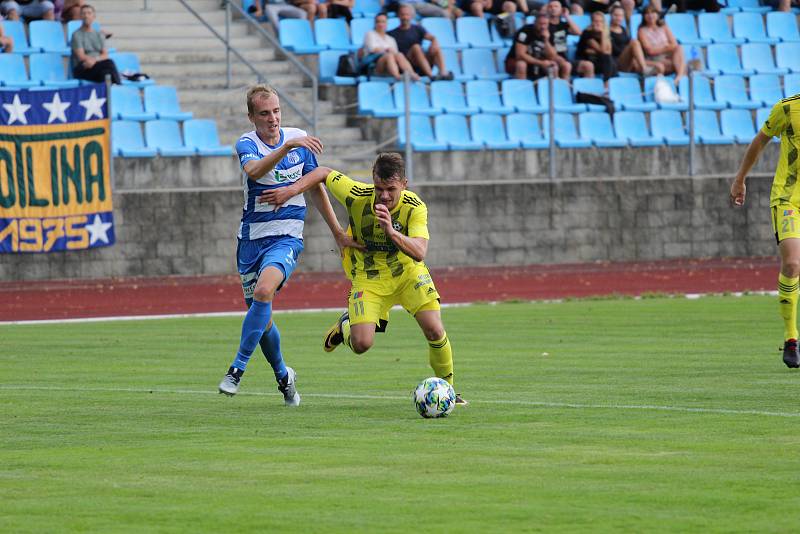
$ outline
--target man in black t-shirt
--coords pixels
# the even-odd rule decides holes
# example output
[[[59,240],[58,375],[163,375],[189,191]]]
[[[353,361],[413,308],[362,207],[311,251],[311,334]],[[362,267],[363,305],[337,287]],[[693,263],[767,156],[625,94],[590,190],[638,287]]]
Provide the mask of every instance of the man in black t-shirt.
[[[518,79],[526,79],[534,80],[546,76],[548,68],[558,69],[557,55],[549,40],[549,32],[548,28],[549,18],[545,16],[539,16],[534,23],[522,27],[515,35],[514,42],[505,60],[505,69],[508,74]]]
[[[551,0],[546,7],[546,11],[550,18],[549,25],[550,41],[558,55],[560,78],[569,79],[572,67],[567,58],[567,34],[580,35],[581,31],[579,27],[572,19],[568,8],[564,7],[559,0]]]
[[[453,80],[453,75],[446,68],[442,51],[435,36],[427,32],[422,26],[411,24],[415,14],[414,8],[407,4],[401,4],[397,13],[401,23],[399,27],[387,33],[395,39],[400,53],[404,54],[419,74],[433,79],[431,64],[437,65],[439,72],[437,79],[444,80]],[[431,43],[427,53],[422,48],[422,40],[429,40]]]

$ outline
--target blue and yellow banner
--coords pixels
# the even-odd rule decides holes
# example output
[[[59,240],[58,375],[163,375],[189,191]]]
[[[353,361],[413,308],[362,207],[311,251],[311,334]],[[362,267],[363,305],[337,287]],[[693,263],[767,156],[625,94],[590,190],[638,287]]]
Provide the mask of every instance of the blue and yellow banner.
[[[0,253],[38,253],[82,249],[112,245],[115,241],[110,171],[110,126],[106,85],[94,84],[71,89],[0,91]]]

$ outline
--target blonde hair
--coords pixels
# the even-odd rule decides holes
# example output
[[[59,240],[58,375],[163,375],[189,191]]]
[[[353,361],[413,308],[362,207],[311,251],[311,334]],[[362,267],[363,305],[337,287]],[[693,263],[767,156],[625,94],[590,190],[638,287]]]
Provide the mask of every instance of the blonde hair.
[[[247,92],[246,98],[248,113],[251,116],[254,112],[254,101],[257,96],[262,95],[266,98],[273,96],[278,96],[277,91],[272,87],[266,84],[257,84],[249,88]]]

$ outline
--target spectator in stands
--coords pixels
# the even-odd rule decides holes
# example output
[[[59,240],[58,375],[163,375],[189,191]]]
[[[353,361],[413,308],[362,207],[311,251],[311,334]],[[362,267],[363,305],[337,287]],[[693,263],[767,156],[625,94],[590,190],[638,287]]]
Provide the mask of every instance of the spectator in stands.
[[[484,17],[484,14],[491,14],[497,16],[504,14],[513,14],[519,11],[523,13],[528,13],[529,11],[527,0],[465,0],[464,5],[471,16]]]
[[[617,71],[615,64],[612,58],[612,45],[609,30],[606,25],[604,13],[596,10],[591,16],[591,24],[582,33],[577,46],[576,56],[577,60],[577,72],[581,77],[594,78],[596,74],[601,75],[604,81],[616,75]]]
[[[81,20],[81,9],[85,4],[85,0],[63,0],[60,12],[60,20],[65,23],[76,20]],[[56,6],[56,10],[58,13],[58,3]]]
[[[580,6],[580,14],[587,13],[593,13],[597,11],[604,13],[610,13],[611,9],[617,5],[621,5],[629,18],[636,6],[635,0],[578,0],[572,3],[573,6]],[[576,10],[572,10],[573,14],[576,14]]]
[[[581,31],[579,27],[571,18],[569,9],[561,4],[560,0],[551,0],[548,4],[546,8],[549,19],[549,27],[550,43],[554,48],[557,55],[555,59],[559,65],[559,76],[565,79],[569,79],[571,74],[572,66],[567,58],[567,37],[569,34],[580,35]]]
[[[395,39],[400,53],[404,54],[416,71],[421,75],[433,78],[431,64],[435,65],[439,68],[438,80],[453,80],[453,75],[446,69],[443,53],[435,36],[429,33],[420,25],[412,24],[415,14],[413,6],[406,4],[401,4],[398,10],[398,17],[400,21],[400,26],[387,33]],[[430,46],[426,54],[422,46],[423,39],[430,41]]]
[[[330,18],[345,18],[348,24],[353,20],[352,10],[356,0],[328,0],[327,16]]]
[[[548,15],[539,15],[533,24],[524,25],[515,35],[513,45],[510,49],[505,60],[505,69],[508,74],[518,79],[536,80],[547,75],[548,69],[554,69],[556,75],[560,74],[558,70],[559,65],[556,59],[558,57],[549,39],[549,24],[550,20]]]
[[[13,37],[5,35],[2,24],[0,24],[0,52],[9,53],[13,52],[14,43],[13,42]]]
[[[306,16],[312,26],[313,25],[315,18],[327,18],[327,5],[324,3],[320,3],[319,0],[288,0],[288,3],[301,9],[306,12]]]
[[[720,12],[720,6],[716,0],[667,0],[662,3],[668,7],[668,12],[677,12],[684,13],[688,11],[695,11],[716,12]],[[661,11],[662,0],[656,0],[656,2],[650,4],[658,8],[659,12]]]
[[[770,7],[775,11],[788,12],[792,10],[792,8],[800,8],[800,0],[761,0],[760,4]]]
[[[375,28],[366,33],[364,40],[364,45],[359,52],[360,64],[360,70],[375,74],[392,76],[397,80],[401,80],[401,72],[408,72],[412,81],[419,81],[420,77],[415,71],[405,56],[399,52],[397,43],[393,37],[386,33],[387,17],[386,13],[380,13],[375,16]]]
[[[682,47],[678,44],[672,32],[661,18],[655,7],[651,4],[646,7],[643,14],[643,20],[638,30],[638,38],[644,53],[647,66],[652,66],[658,74],[676,74],[675,81],[676,86],[682,77],[686,75],[687,67]]]
[[[0,13],[10,20],[19,20],[22,16],[27,20],[55,20],[55,7],[52,1],[48,0],[5,0],[0,3]]]
[[[94,30],[92,26],[96,17],[94,7],[86,3],[81,9],[81,14],[83,23],[81,27],[73,33],[71,41],[72,56],[71,61],[74,78],[97,82],[103,82],[106,75],[110,75],[112,83],[121,84],[120,76],[114,63],[108,56],[108,52],[105,43],[105,38],[101,33]]]
[[[611,18],[609,30],[612,48],[612,57],[615,62],[618,71],[627,72],[634,72],[649,76],[656,72],[655,68],[647,65],[641,45],[637,39],[631,39],[630,34],[624,24],[626,11],[620,6],[615,6],[611,11]]]
[[[453,19],[460,17],[463,13],[456,5],[456,0],[404,0],[403,4],[411,4],[422,17],[443,17]],[[400,4],[399,0],[390,0],[384,3],[384,12],[395,12],[399,11]]]

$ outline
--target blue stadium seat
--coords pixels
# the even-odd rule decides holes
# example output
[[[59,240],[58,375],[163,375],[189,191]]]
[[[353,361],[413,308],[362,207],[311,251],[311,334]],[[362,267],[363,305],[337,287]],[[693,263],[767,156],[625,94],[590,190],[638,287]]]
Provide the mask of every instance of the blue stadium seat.
[[[336,76],[336,73],[340,56],[346,52],[339,50],[325,50],[320,52],[318,56],[319,70],[319,79],[320,83],[332,83],[338,85],[354,85],[358,82],[358,77],[346,77]],[[357,21],[362,19],[353,19]]]
[[[478,113],[479,109],[468,105],[466,101],[463,85],[459,82],[455,81],[435,81],[430,84],[431,88],[431,101],[433,108],[442,109],[449,114],[454,114],[469,115]]]
[[[469,46],[464,43],[459,43],[456,38],[452,23],[449,18],[439,17],[426,17],[421,20],[421,24],[428,32],[436,37],[439,45],[443,48],[465,49]]]
[[[695,18],[693,14],[683,13],[670,13],[665,16],[665,21],[667,25],[673,33],[677,41],[682,44],[693,45],[698,45],[705,46],[710,44],[710,40],[698,36],[697,29],[695,25]]]
[[[735,36],[746,38],[748,43],[752,42],[759,43],[775,44],[781,41],[779,38],[768,36],[765,31],[762,14],[756,13],[748,13],[737,13],[733,15],[733,32]]]
[[[739,76],[729,75],[723,75],[715,78],[714,90],[715,92],[715,97],[717,101],[726,103],[728,107],[740,109],[756,109],[761,107],[761,103],[750,100],[745,86],[745,82],[743,78]]]
[[[549,147],[549,140],[542,135],[542,131],[539,125],[539,120],[537,116],[529,113],[515,113],[507,116],[507,132],[509,140],[515,142],[519,142],[523,148],[529,148],[533,149]]]
[[[654,137],[663,138],[666,144],[672,146],[689,145],[689,137],[684,127],[680,112],[673,110],[657,110],[650,113],[652,133]]]
[[[553,79],[554,95],[554,108],[556,112],[571,113],[586,112],[587,108],[585,104],[575,103],[572,98],[572,94],[566,81],[561,79]],[[549,97],[549,87],[547,78],[542,78],[536,82],[538,96],[540,104],[546,108],[544,109],[549,109],[550,102]]]
[[[641,24],[642,20],[642,14],[637,12],[631,15],[630,24],[630,32],[631,38],[637,38],[638,33],[638,29]]]
[[[41,51],[37,48],[31,47],[28,40],[23,23],[20,21],[13,21],[5,20],[0,22],[6,35],[12,38],[14,42],[14,53],[17,54],[29,55]]]
[[[464,74],[479,79],[497,80],[497,81],[509,78],[509,75],[504,71],[499,71],[496,64],[493,52],[488,49],[467,49],[462,52],[463,70]]]
[[[30,43],[32,48],[37,48],[43,52],[56,53],[65,56],[71,55],[71,49],[66,43],[64,31],[60,22],[42,20],[38,20],[30,23],[28,27],[30,35]]]
[[[415,115],[411,114],[411,129],[410,133],[413,149],[417,151],[444,151],[449,149],[447,143],[436,141],[429,117],[424,115]],[[405,148],[406,141],[405,120],[405,116],[400,116],[397,121],[398,133],[398,141],[400,148]]]
[[[349,32],[346,20],[341,18],[325,18],[316,20],[314,26],[315,41],[318,45],[329,49],[355,51],[362,47],[363,43],[352,43],[349,36]]]
[[[696,74],[693,76],[694,82],[694,104],[696,109],[708,109],[719,110],[724,109],[728,106],[724,103],[716,101],[712,92],[711,85],[709,79],[701,74]],[[689,102],[689,81],[688,76],[681,78],[679,85],[679,93],[684,101]]]
[[[734,37],[731,32],[731,29],[728,23],[728,16],[722,13],[700,13],[698,16],[698,25],[699,35],[703,38],[717,44],[741,44],[747,41],[742,37]]]
[[[580,137],[575,126],[573,115],[559,112],[554,114],[554,136],[557,146],[561,148],[586,148],[591,146],[591,141]]]
[[[360,46],[363,46],[364,40],[366,33],[374,28],[374,22],[373,18],[354,18],[350,24],[350,28],[351,42]]]
[[[582,31],[589,27],[591,23],[591,14],[582,14],[580,15],[571,15],[571,19],[580,29]]]
[[[436,108],[431,105],[426,88],[426,84],[419,82],[409,83],[409,88],[410,110],[412,114],[435,115],[443,112],[443,108]],[[396,108],[404,112],[405,106],[404,83],[395,83],[393,90]]]
[[[780,43],[775,46],[777,68],[787,68],[791,73],[800,73],[800,61],[797,60],[800,58],[800,43],[790,42],[785,43]]]
[[[448,147],[453,150],[481,150],[483,147],[483,143],[471,139],[469,133],[466,121],[466,117],[462,115],[447,114],[445,115],[437,115],[434,119],[434,124],[436,139],[440,142],[447,143]]]
[[[458,55],[457,50],[450,48],[441,48],[446,67],[454,76],[454,80],[459,81],[467,81],[475,78],[473,76],[464,74]],[[438,68],[435,73],[438,74]]]
[[[577,101],[577,94],[580,92],[601,95],[605,95],[605,88],[602,79],[598,78],[575,78],[572,83],[573,95],[574,99]],[[594,104],[586,104],[588,111],[604,111],[606,110],[605,106]]]
[[[155,149],[146,147],[144,141],[140,124],[139,122],[131,121],[113,121],[111,128],[111,137],[112,151],[117,155],[124,157],[154,157],[158,154]]]
[[[798,30],[798,25],[795,13],[773,11],[766,14],[766,22],[767,34],[771,37],[779,39],[783,42],[800,42],[800,33]]]
[[[53,53],[43,53],[29,55],[30,78],[34,81],[41,81],[42,85],[53,87],[63,88],[76,87],[80,84],[79,80],[74,79],[70,79],[66,76],[63,57],[59,54]]]
[[[41,86],[41,81],[34,81],[30,79],[24,63],[23,56],[18,54],[0,54],[0,85],[12,88],[27,88]]]
[[[521,144],[517,141],[513,141],[508,139],[501,115],[481,113],[470,118],[472,139],[477,142],[481,142],[489,149],[496,149],[503,150],[520,148]]]
[[[628,111],[652,111],[658,108],[656,102],[645,102],[642,95],[642,91],[638,79],[625,77],[615,77],[608,80],[609,98],[614,102],[616,109]]]
[[[727,7],[723,7],[720,11],[726,14],[735,14],[739,12],[758,13],[762,14],[771,11],[771,8],[767,6],[761,6],[759,0],[727,0]]]
[[[156,113],[144,111],[142,100],[139,89],[132,87],[115,85],[111,87],[111,105],[112,109],[111,113],[113,119],[140,121],[154,120],[157,118]]]
[[[761,43],[749,43],[741,45],[742,63],[743,69],[752,70],[758,74],[784,74],[788,73],[788,69],[776,66],[773,58],[771,45]]]
[[[771,106],[784,97],[783,91],[781,87],[781,83],[778,76],[769,74],[762,74],[750,77],[750,97],[753,102],[759,103],[762,107],[767,106]]]
[[[744,69],[740,62],[736,46],[731,44],[712,44],[707,48],[708,64],[706,71],[712,74],[730,74],[746,76],[754,74],[753,70]]]
[[[382,11],[382,5],[380,0],[355,0],[353,9],[351,10],[354,17],[365,17],[372,23],[375,15]]]
[[[380,81],[361,82],[358,86],[358,106],[359,114],[366,115],[370,115],[381,118],[401,116],[402,111],[397,108],[394,100],[390,84]]]
[[[515,108],[511,106],[507,106],[502,103],[497,83],[493,81],[483,80],[478,80],[474,81],[467,81],[466,86],[467,102],[469,106],[478,108],[482,114],[507,114],[515,112]]]
[[[116,52],[114,53],[109,53],[109,58],[113,60],[120,74],[130,74],[141,73],[141,66],[137,54],[133,53],[122,53]],[[156,84],[153,79],[144,79],[137,81],[128,80],[124,78],[122,79],[123,85],[129,85],[139,87],[143,87]]]
[[[456,34],[458,42],[473,48],[482,48],[495,49],[502,48],[505,44],[493,41],[490,34],[487,20],[481,17],[465,16],[456,19]]]
[[[327,48],[327,47],[316,44],[311,28],[310,23],[304,19],[281,19],[279,25],[280,46],[297,54],[315,54]]]
[[[581,138],[590,140],[594,146],[601,147],[623,147],[627,146],[627,140],[618,138],[614,131],[609,114],[604,112],[589,112],[580,113],[578,117]]]
[[[156,112],[158,119],[175,120],[179,121],[192,119],[194,115],[190,112],[183,112],[180,106],[176,89],[170,86],[149,86],[144,88],[144,103],[146,112]]]
[[[534,84],[529,80],[509,79],[501,82],[501,87],[503,102],[506,106],[514,108],[516,112],[525,113],[543,113],[548,110],[538,102],[534,88]]]
[[[233,147],[222,145],[219,140],[216,124],[213,120],[205,119],[194,119],[183,122],[183,128],[185,141],[184,146],[195,149],[200,156],[233,156]]]
[[[756,111],[756,122],[755,126],[759,131],[767,119],[771,111],[770,107],[765,108],[761,108]],[[773,137],[772,142],[780,142],[780,137]]]
[[[741,109],[726,109],[721,112],[721,123],[722,133],[727,136],[734,139],[739,144],[749,144],[752,140],[756,133],[754,127],[750,111]]]
[[[800,94],[800,74],[792,74],[784,76],[784,94],[786,98],[791,97]]]
[[[648,146],[659,146],[664,144],[663,139],[655,137],[649,132],[643,112],[633,111],[620,111],[615,113],[613,119],[616,132],[618,138],[627,140],[630,145],[635,147]]]
[[[177,121],[173,120],[156,120],[145,122],[145,142],[148,147],[156,149],[160,156],[173,157],[191,156],[196,155],[196,149],[188,147],[185,145],[181,136],[180,127]]]
[[[731,144],[736,140],[732,137],[721,133],[717,117],[716,112],[711,110],[695,110],[695,114],[694,129],[695,141],[704,144]]]
[[[655,102],[655,86],[660,76],[649,76],[644,79],[644,96],[645,102]],[[681,101],[674,103],[657,103],[658,109],[670,109],[684,111],[688,109],[688,101],[681,96]],[[667,82],[674,85],[674,76],[667,76],[669,77],[664,77]]]

